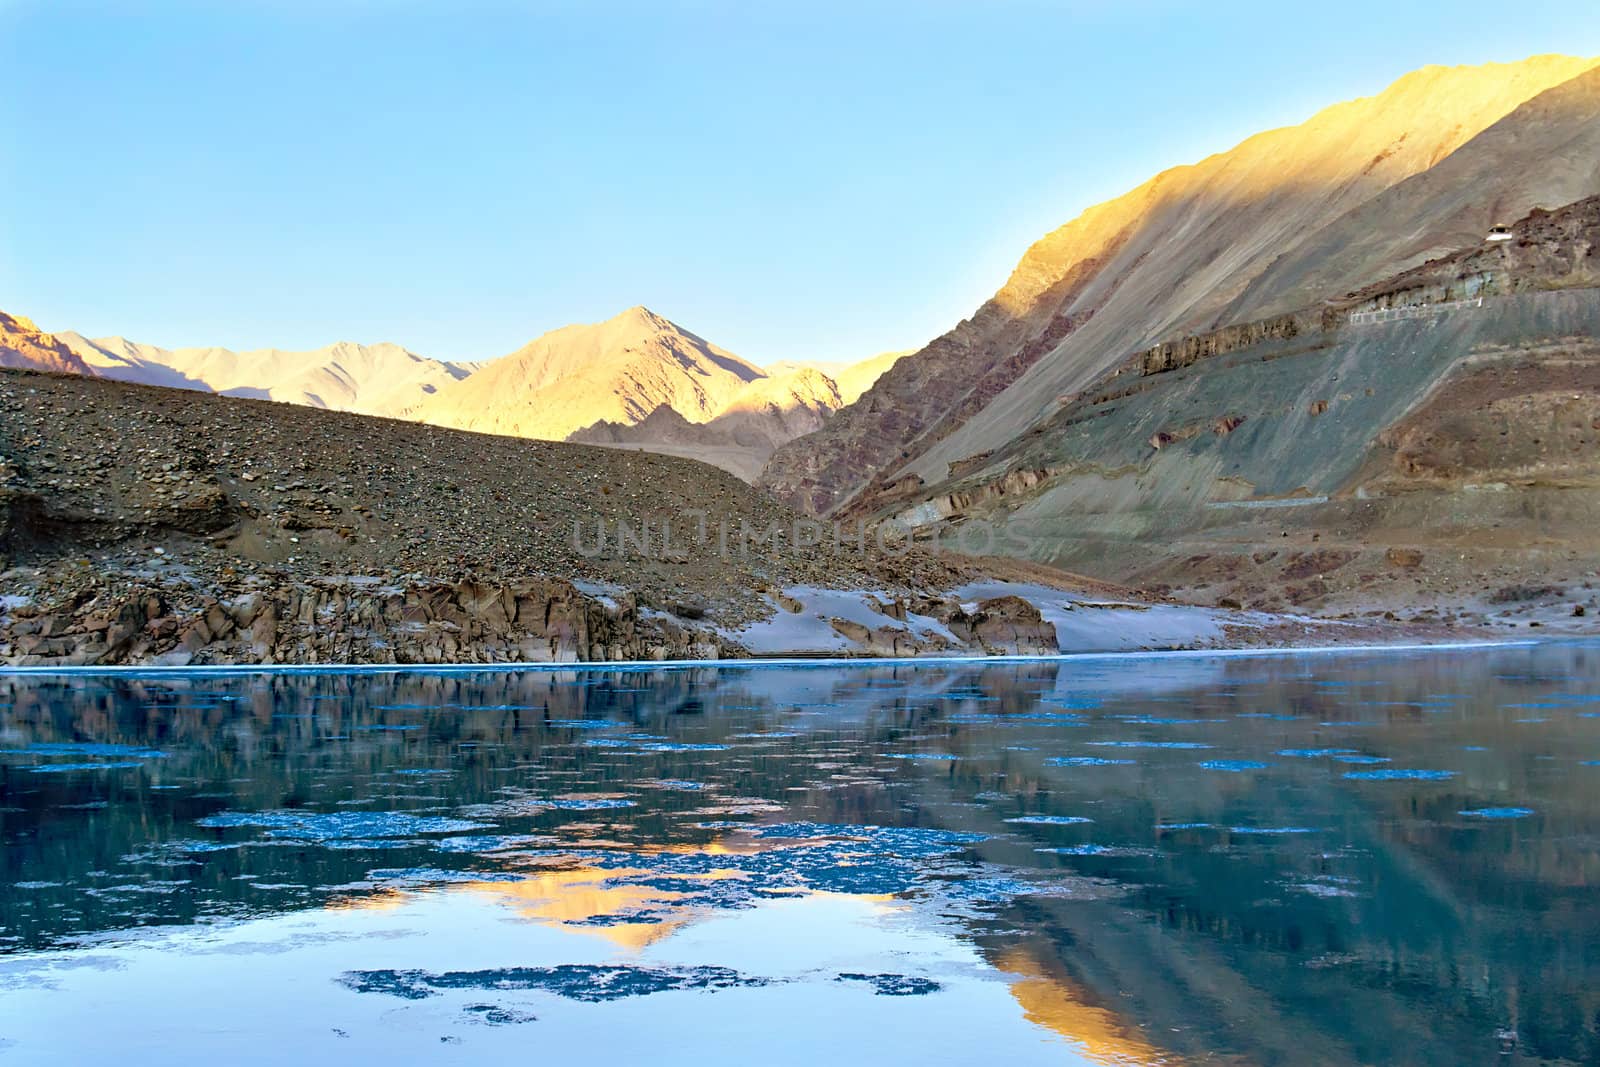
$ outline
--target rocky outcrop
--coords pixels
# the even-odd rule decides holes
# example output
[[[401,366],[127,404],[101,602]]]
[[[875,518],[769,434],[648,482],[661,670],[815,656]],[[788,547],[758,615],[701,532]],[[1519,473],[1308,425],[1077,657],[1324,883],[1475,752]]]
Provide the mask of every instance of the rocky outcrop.
[[[1255,322],[1240,324],[1156,345],[1140,353],[1141,374],[1148,376],[1188,366],[1201,360],[1228,353],[1271,339],[1292,339],[1304,329],[1300,315],[1283,315]]]
[[[1009,595],[981,600],[970,610],[954,597],[917,597],[908,604],[910,612],[938,620],[969,650],[991,655],[1028,655],[1053,654],[1060,651],[1054,626],[1045,620],[1036,605],[1018,596]]]
[[[1054,627],[1043,619],[1038,607],[1018,596],[1004,596],[982,601],[977,606],[977,610],[951,627],[955,632],[980,646],[986,654],[1012,654],[1023,655],[1052,654],[1059,651]]]
[[[344,663],[358,664],[537,663],[613,660],[714,659],[739,650],[722,639],[661,618],[645,618],[631,595],[601,598],[585,595],[569,582],[550,578],[503,584],[472,581],[389,586],[361,580],[324,580],[252,589],[227,598],[197,597],[154,585],[117,590],[89,588],[53,605],[18,604],[0,618],[0,663],[12,666],[295,664]]]
[[[1475,298],[1562,288],[1600,286],[1600,196],[1592,196],[1549,211],[1539,207],[1507,227],[1506,239],[1484,242],[1429,261],[1384,281],[1350,292],[1338,307],[1356,312],[1461,301]]]

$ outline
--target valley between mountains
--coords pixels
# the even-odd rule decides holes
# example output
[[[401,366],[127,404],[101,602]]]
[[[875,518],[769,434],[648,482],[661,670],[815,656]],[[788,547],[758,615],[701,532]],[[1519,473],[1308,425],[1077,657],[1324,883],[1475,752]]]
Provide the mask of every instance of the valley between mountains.
[[[1600,60],[1541,55],[1517,63],[1418,70],[1381,91],[1158,176],[1038,240],[994,297],[922,348],[840,361],[764,366],[644,307],[546,333],[511,353],[477,362],[435,360],[394,343],[340,343],[308,351],[177,348],[41,328],[10,307],[0,320],[0,654],[9,665],[529,661],[807,655],[1039,654],[1060,651],[1451,639],[1585,630],[1600,604]]]

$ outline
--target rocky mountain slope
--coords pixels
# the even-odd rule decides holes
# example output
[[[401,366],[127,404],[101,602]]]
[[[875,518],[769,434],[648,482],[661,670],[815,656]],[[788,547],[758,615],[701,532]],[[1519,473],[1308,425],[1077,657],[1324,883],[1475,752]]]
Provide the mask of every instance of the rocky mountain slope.
[[[1600,195],[1551,211],[1537,209],[1512,225],[1502,241],[1474,237],[1467,247],[1296,311],[1169,340],[1133,354],[1088,389],[1062,400],[1048,419],[998,450],[957,465],[950,477],[926,487],[910,477],[870,497],[879,515],[925,536],[967,529],[1004,529],[1009,542],[1032,558],[1219,604],[1340,612],[1425,611],[1540,622],[1591,611],[1600,562],[1600,351]]]
[[[90,340],[71,330],[55,335],[101,377],[140,384],[180,388],[368,414],[398,416],[446,384],[468,376],[472,365],[429,360],[394,344],[363,345],[346,341],[304,352],[265,348],[240,352],[218,347],[166,349],[114,336]]]
[[[29,319],[0,311],[0,367],[87,375],[92,376],[95,372],[67,345],[58,338],[42,331]]]
[[[1519,63],[1417,70],[1378,95],[1328,108],[1300,126],[1263,133],[1200,163],[1165,172],[1121,198],[1093,208],[1031,247],[1004,287],[970,319],[895,366],[821,431],[779,449],[761,479],[779,497],[814,514],[834,512],[870,485],[869,494],[907,477],[938,483],[956,463],[1002,448],[1055,412],[1059,398],[1084,390],[1132,352],[1171,337],[1214,328],[1338,293],[1338,287],[1383,277],[1459,244],[1460,235],[1578,198],[1595,173],[1592,132],[1600,91],[1596,60],[1543,55]]]

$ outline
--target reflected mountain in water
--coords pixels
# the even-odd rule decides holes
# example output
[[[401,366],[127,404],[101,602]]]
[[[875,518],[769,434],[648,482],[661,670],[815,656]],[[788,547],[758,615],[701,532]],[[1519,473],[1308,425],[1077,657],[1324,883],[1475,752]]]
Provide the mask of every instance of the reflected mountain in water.
[[[1600,920],[1591,889],[1600,879],[1600,646],[1556,645],[1431,653],[1069,660],[1057,663],[384,675],[21,677],[0,678],[2,986],[28,994],[74,961],[112,960],[131,975],[161,945],[204,981],[197,944],[279,937],[285,979],[438,1024],[445,1040],[511,1021],[553,1027],[551,1003],[615,1013],[631,1003],[793,1005],[826,996],[840,1028],[858,1012],[884,1035],[901,1033],[884,1003],[918,1002],[987,1041],[1020,1041],[1016,1055],[1112,1063],[1218,1059],[1257,1063],[1596,1061],[1600,1056]],[[516,960],[495,959],[496,933],[515,929]],[[336,941],[335,959],[309,949]]]

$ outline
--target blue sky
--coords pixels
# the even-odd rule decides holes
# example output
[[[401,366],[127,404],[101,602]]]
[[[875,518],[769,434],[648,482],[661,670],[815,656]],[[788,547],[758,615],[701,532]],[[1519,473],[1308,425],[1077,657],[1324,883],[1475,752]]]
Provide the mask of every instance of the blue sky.
[[[1265,128],[1297,122],[1328,103],[1374,92],[1415,66],[1517,59],[1536,52],[1600,53],[1600,3],[1339,3],[872,2],[439,3],[229,0],[206,4],[0,0],[1,128],[0,307],[54,328],[174,345],[313,347],[336,340],[393,341],[441,359],[495,357],[560,324],[598,320],[639,302],[753,361],[854,358],[925,342],[967,315],[1000,285],[1028,243],[1089,205]]]

